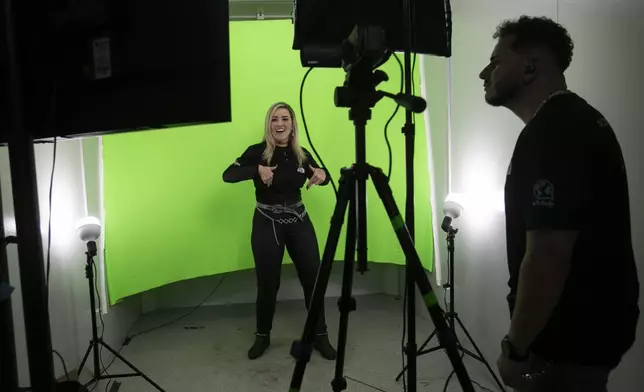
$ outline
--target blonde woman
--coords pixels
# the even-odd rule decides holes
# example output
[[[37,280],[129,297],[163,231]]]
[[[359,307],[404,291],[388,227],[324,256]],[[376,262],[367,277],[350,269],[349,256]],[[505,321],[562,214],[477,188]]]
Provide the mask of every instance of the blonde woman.
[[[229,184],[253,179],[257,201],[252,227],[251,241],[256,269],[257,285],[256,317],[257,321],[255,342],[247,354],[250,359],[256,359],[263,355],[269,345],[277,295],[280,284],[281,265],[286,248],[295,266],[304,291],[306,306],[310,303],[320,261],[320,255],[316,233],[301,198],[301,188],[328,184],[329,178],[327,171],[319,167],[309,152],[300,145],[295,113],[287,103],[275,103],[267,112],[263,141],[248,148],[223,174],[223,180]],[[324,309],[322,309],[316,328],[315,348],[325,359],[334,360],[337,353],[328,340]]]

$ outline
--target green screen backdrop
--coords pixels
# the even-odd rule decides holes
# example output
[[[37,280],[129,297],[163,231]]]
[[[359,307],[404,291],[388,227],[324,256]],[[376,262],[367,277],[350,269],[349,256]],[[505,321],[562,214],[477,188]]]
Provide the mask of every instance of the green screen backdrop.
[[[302,145],[313,153],[307,140],[300,113],[299,96],[300,85],[306,69],[301,66],[298,52],[292,50],[292,24],[288,21],[262,21],[258,22],[231,22],[230,38],[232,91],[232,122],[228,123],[127,133],[103,137],[104,191],[106,262],[110,298],[112,305],[125,297],[177,281],[254,267],[250,243],[251,222],[254,209],[254,190],[252,182],[224,184],[221,174],[248,146],[261,140],[266,110],[276,101],[288,101],[297,111]],[[354,127],[348,116],[348,109],[334,107],[334,88],[343,84],[346,73],[339,69],[315,69],[309,76],[304,89],[303,103],[311,140],[336,183],[341,169],[354,163]],[[416,246],[425,267],[431,269],[433,256],[429,176],[424,116],[417,116],[415,170]],[[372,184],[368,184],[368,249],[370,262],[404,264],[404,257],[390,223]],[[388,170],[388,154],[384,134],[384,126],[396,107],[393,101],[384,98],[375,108],[367,129],[367,159],[371,164]],[[325,244],[335,200],[334,189],[330,186],[303,190],[303,197],[317,232],[321,253]],[[401,132],[405,117],[402,107],[388,129],[394,160],[391,185],[401,212],[405,210],[405,164],[404,137]],[[400,68],[393,57],[381,69],[388,73],[390,80],[378,86],[392,93],[400,90]],[[344,257],[344,232],[337,250],[336,261]],[[419,91],[419,72],[416,68],[414,88]]]

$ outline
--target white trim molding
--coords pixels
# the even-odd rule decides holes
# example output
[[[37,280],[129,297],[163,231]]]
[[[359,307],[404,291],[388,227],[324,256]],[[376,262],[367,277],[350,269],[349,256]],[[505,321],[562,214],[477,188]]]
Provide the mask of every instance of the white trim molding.
[[[442,286],[442,279],[441,250],[439,246],[439,235],[438,226],[439,228],[438,216],[440,210],[436,198],[436,187],[434,175],[435,174],[431,134],[431,120],[429,108],[428,91],[425,70],[425,55],[420,55],[420,82],[421,97],[425,99],[427,103],[427,107],[424,113],[425,130],[426,136],[427,162],[428,174],[430,185],[430,200],[432,215],[433,243],[434,258],[433,262],[436,285]]]

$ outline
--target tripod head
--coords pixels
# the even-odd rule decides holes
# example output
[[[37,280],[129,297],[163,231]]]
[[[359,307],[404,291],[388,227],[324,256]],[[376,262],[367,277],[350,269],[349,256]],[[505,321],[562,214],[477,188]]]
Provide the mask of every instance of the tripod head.
[[[358,126],[364,124],[371,118],[371,109],[384,97],[392,98],[400,105],[416,113],[422,113],[426,108],[425,99],[401,93],[396,95],[387,92],[375,90],[377,86],[390,78],[384,71],[376,69],[391,59],[393,51],[389,49],[386,34],[382,28],[375,26],[366,26],[356,25],[351,34],[344,42],[342,52],[342,68],[347,72],[344,85],[336,88],[334,98],[336,107],[350,108],[349,118]]]
[[[378,92],[375,88],[381,83],[390,79],[384,71],[378,70],[372,70],[370,65],[365,63],[359,63],[349,71],[347,73],[344,85],[336,88],[334,99],[336,107],[350,108],[349,117],[357,126],[366,123],[371,117],[371,109],[381,100],[384,95]]]
[[[348,38],[343,42],[342,57],[342,67],[346,73],[345,84],[341,87],[336,88],[334,98],[336,107],[350,108],[349,117],[357,127],[364,126],[371,117],[371,110],[383,96],[377,93],[376,87],[381,83],[389,80],[388,75],[384,72],[376,69],[390,58],[391,54],[386,45],[386,37],[384,32],[380,27],[356,25]]]

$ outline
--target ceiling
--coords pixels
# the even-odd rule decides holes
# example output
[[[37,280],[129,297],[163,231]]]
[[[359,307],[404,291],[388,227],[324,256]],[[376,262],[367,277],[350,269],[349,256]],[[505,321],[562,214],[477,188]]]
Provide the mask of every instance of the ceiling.
[[[232,20],[247,19],[260,19],[264,18],[269,19],[288,19],[292,14],[294,6],[293,0],[229,0],[229,12]]]

